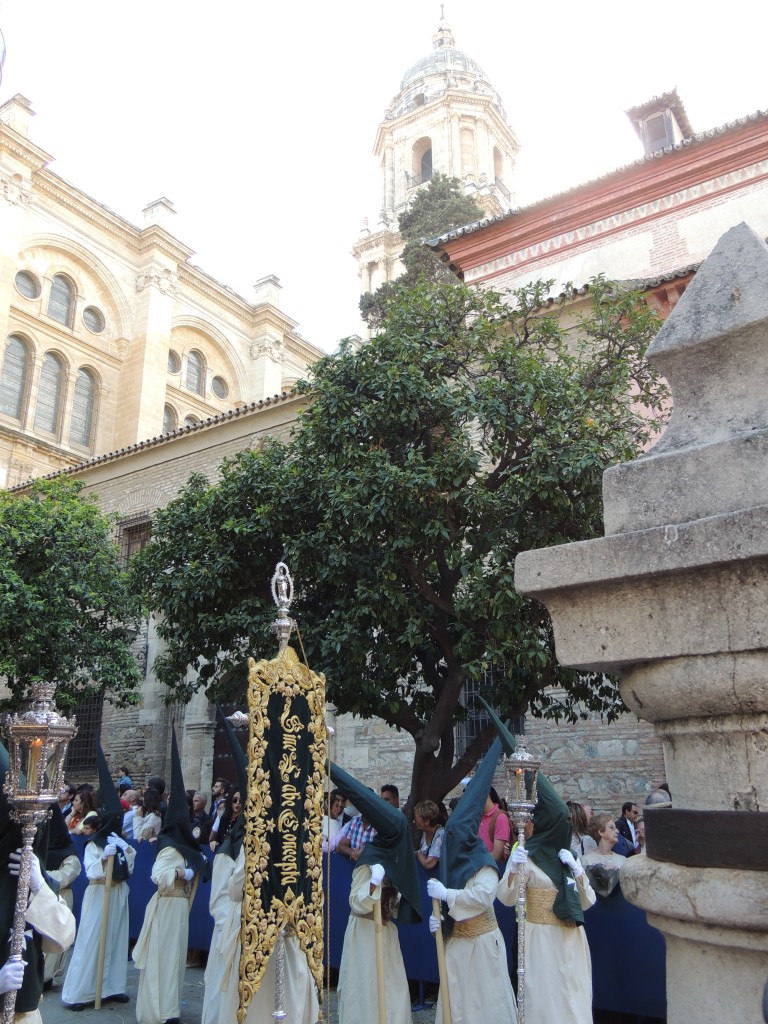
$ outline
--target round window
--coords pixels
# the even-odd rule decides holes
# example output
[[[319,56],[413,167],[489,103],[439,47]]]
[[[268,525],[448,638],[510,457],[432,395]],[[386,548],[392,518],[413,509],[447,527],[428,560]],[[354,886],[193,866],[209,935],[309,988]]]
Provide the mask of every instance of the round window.
[[[82,315],[84,324],[90,332],[98,334],[103,332],[105,328],[105,319],[100,310],[92,306],[88,306],[83,311]]]
[[[177,352],[173,350],[169,350],[168,356],[167,367],[168,372],[174,374],[179,372],[181,367],[181,359]]]
[[[213,393],[217,398],[222,399],[227,397],[229,390],[227,383],[221,376],[215,376],[212,381],[211,385]]]
[[[23,296],[29,299],[36,299],[40,294],[40,287],[39,282],[35,276],[26,271],[19,271],[15,277],[15,283],[18,290]]]

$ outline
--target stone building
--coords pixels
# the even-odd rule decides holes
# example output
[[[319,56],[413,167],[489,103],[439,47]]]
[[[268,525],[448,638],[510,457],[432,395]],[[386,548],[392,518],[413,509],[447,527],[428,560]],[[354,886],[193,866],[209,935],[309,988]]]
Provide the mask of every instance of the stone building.
[[[509,211],[514,201],[513,187],[515,162],[520,143],[507,122],[502,100],[479,65],[456,47],[452,31],[443,17],[433,38],[433,50],[413,64],[403,76],[399,90],[387,108],[377,130],[373,153],[380,165],[381,205],[375,230],[369,229],[367,217],[352,252],[358,263],[361,293],[371,292],[400,275],[404,269],[399,259],[404,244],[398,230],[398,219],[420,187],[428,182],[435,171],[461,180],[467,194],[474,195],[483,210],[493,216]]]
[[[172,234],[173,204],[161,197],[144,208],[144,227],[136,227],[54,173],[48,166],[52,158],[29,136],[33,108],[18,94],[0,107],[0,337],[4,338],[0,383],[0,486],[13,486],[30,478],[199,423],[222,412],[285,391],[322,352],[298,335],[295,322],[279,309],[280,282],[272,276],[258,281],[248,301],[191,264],[192,251]]]

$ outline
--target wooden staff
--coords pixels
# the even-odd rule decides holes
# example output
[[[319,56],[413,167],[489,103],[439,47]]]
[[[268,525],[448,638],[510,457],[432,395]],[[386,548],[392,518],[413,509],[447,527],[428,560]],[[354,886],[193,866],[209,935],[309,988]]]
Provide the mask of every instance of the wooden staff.
[[[105,874],[103,906],[101,928],[99,944],[95,998],[94,1007],[100,1010],[103,984],[103,973],[105,957],[110,895],[115,856],[111,854],[107,859]]]
[[[443,1024],[452,1024],[446,964],[443,934],[440,924],[441,918],[441,911],[440,902],[436,897],[432,897],[432,915],[438,920],[438,927],[435,933],[439,976]]]
[[[383,927],[381,905],[381,899],[374,901],[374,911],[375,944],[378,992],[378,1024],[387,1024],[384,966],[383,945]]]

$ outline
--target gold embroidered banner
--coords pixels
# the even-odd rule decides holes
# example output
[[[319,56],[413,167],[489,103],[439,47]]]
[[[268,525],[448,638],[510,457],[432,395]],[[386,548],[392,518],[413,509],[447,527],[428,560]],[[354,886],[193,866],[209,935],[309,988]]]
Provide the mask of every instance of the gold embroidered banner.
[[[294,932],[319,988],[322,992],[323,929],[322,854],[323,776],[326,756],[325,678],[301,663],[292,647],[287,647],[272,661],[249,659],[248,697],[250,725],[248,749],[248,785],[244,844],[246,872],[241,921],[241,952],[238,1023],[244,1022],[250,1000],[259,987],[281,928]]]

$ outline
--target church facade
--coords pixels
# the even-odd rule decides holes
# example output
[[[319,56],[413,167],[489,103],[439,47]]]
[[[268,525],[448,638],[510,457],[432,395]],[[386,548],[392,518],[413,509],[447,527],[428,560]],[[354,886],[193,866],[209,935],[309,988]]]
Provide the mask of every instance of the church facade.
[[[173,204],[163,197],[145,207],[143,227],[134,226],[54,173],[48,166],[52,158],[30,136],[32,107],[18,94],[0,107],[0,327],[4,341],[0,381],[0,486],[14,486],[31,478],[90,460],[93,455],[123,449],[150,438],[182,431],[230,409],[286,391],[322,353],[296,333],[297,323],[280,310],[278,280],[271,276],[257,282],[248,301],[189,262],[194,253],[172,234]]]

